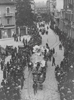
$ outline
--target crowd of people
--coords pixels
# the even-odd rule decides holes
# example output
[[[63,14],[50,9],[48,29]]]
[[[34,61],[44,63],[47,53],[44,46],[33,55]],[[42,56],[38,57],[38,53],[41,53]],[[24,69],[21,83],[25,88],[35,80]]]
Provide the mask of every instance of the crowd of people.
[[[37,87],[38,87],[38,85],[39,85],[39,89],[42,89],[42,84],[45,81],[45,78],[46,78],[46,65],[41,68],[41,61],[39,62],[39,59],[38,59],[38,65],[35,65],[36,67],[35,67],[36,69],[34,71],[36,71],[36,72],[34,72],[34,74],[33,74],[33,78],[36,78],[32,80],[34,81],[33,88],[34,89],[34,94],[36,94],[37,93]],[[46,45],[42,47],[42,46],[38,46],[39,44],[37,45],[36,43],[35,45],[37,49],[36,55],[38,53],[38,58],[39,56],[41,57],[42,56],[43,57],[43,61],[47,62],[49,60],[49,61],[52,61],[52,66],[54,66],[55,65],[55,58],[54,59],[55,49],[53,48],[53,49],[50,49],[49,44],[47,42]],[[39,39],[38,33],[37,36],[32,34],[35,40],[38,40],[39,41],[38,39]],[[48,32],[49,27],[48,26],[46,28]],[[38,82],[41,82],[41,84],[37,84]],[[41,28],[43,24],[41,26],[38,27]],[[45,23],[43,27],[45,28]],[[37,59],[36,59],[36,64],[37,64]],[[39,32],[42,32],[39,30]],[[43,39],[40,37],[41,39],[40,40]],[[34,50],[34,53],[36,50]],[[31,42],[33,42],[32,40]],[[37,38],[38,37],[38,39]],[[36,82],[36,81],[38,81]],[[35,37],[34,36],[35,36]],[[31,44],[32,44],[32,43]],[[41,44],[41,43],[40,44]],[[35,48],[35,47],[34,47]],[[37,79],[38,79],[38,80]]]
[[[24,72],[24,71],[27,66],[29,67],[30,61],[30,56],[31,56],[33,52],[32,51],[33,45],[35,45],[35,41],[38,45],[39,44],[42,42],[39,43],[38,39],[39,37],[41,42],[41,38],[40,35],[35,32],[37,32],[34,28],[34,30],[32,28],[32,30],[30,30],[31,33],[32,31],[33,30],[33,32],[34,32],[31,37],[31,39],[28,43],[27,40],[25,43],[23,39],[22,43],[23,41],[23,48],[22,46],[18,46],[18,48],[14,47],[16,48],[11,47],[7,47],[6,50],[6,54],[4,55],[4,59],[2,59],[1,64],[1,69],[3,72],[3,79],[1,83],[0,94],[0,100],[20,100],[21,97],[20,94],[21,89],[23,89],[25,79]],[[7,58],[10,54],[11,58],[9,62],[5,63],[6,56]],[[11,49],[11,50],[8,49],[12,48]],[[10,51],[12,52],[9,52]]]
[[[57,65],[56,69],[55,67],[55,72],[56,78],[58,82],[58,88],[60,95],[60,99],[63,100],[74,100],[74,39],[71,38],[67,36],[67,34],[62,32],[57,28],[55,31],[57,35],[58,35],[60,40],[62,44],[59,46],[62,47],[63,45],[64,49],[64,57],[63,62],[62,60],[60,66]]]
[[[32,30],[28,33],[32,36],[29,42],[29,45],[33,46],[32,47],[36,45],[41,45],[42,41],[42,37],[39,35],[38,28],[35,26],[34,26],[29,30]]]
[[[22,50],[22,48],[18,48],[18,52],[17,53],[17,49],[13,49],[15,50],[13,52],[12,50],[11,57],[10,61],[5,64],[6,63],[1,62],[1,70],[3,70],[3,79],[1,83],[0,94],[0,99],[3,100],[20,100],[20,89],[22,89],[24,84],[25,77],[24,76],[24,71],[26,67],[28,62],[29,62],[30,54],[30,49],[26,44],[25,48],[24,46]]]
[[[44,34],[48,35],[49,24],[48,23],[46,28],[45,25],[46,27],[45,23],[39,23],[39,30],[43,36]]]

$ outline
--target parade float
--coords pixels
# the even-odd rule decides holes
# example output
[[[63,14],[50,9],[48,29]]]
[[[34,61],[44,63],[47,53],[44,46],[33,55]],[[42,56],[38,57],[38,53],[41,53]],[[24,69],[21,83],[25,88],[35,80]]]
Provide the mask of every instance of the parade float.
[[[36,44],[33,48],[33,54],[31,58],[31,60],[33,64],[32,71],[33,79],[33,83],[36,83],[39,89],[43,89],[43,82],[45,81],[46,75],[47,62],[44,58],[44,50],[42,49],[43,48],[37,45]]]

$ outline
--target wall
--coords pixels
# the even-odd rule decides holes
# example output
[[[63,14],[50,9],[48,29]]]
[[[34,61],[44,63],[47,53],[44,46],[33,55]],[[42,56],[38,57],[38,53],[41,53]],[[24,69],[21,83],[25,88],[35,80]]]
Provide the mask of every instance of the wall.
[[[6,12],[6,7],[10,7],[10,13],[13,13],[14,16],[12,17],[10,17],[10,24],[8,25],[15,25],[15,6],[13,5],[8,6],[4,5],[0,5],[0,8],[1,20],[2,25],[7,25],[7,17],[6,19],[4,15]]]

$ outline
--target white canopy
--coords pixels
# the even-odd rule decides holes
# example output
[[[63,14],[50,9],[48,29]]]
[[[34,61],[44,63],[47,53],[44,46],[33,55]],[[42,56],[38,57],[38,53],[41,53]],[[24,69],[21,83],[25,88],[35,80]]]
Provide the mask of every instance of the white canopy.
[[[33,52],[37,52],[38,49],[40,49],[40,46],[36,45],[33,47]]]
[[[45,67],[45,60],[42,60],[41,63],[41,67]]]
[[[40,46],[36,45],[32,48],[35,49],[40,49]]]

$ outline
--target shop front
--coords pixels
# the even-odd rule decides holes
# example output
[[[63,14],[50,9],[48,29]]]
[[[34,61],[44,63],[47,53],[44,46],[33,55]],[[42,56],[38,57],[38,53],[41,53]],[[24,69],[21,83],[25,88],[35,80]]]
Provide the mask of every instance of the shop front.
[[[15,32],[15,27],[3,27],[5,28],[1,28],[0,31],[0,39],[8,38],[12,38],[13,37],[13,33],[14,35],[16,31]]]

